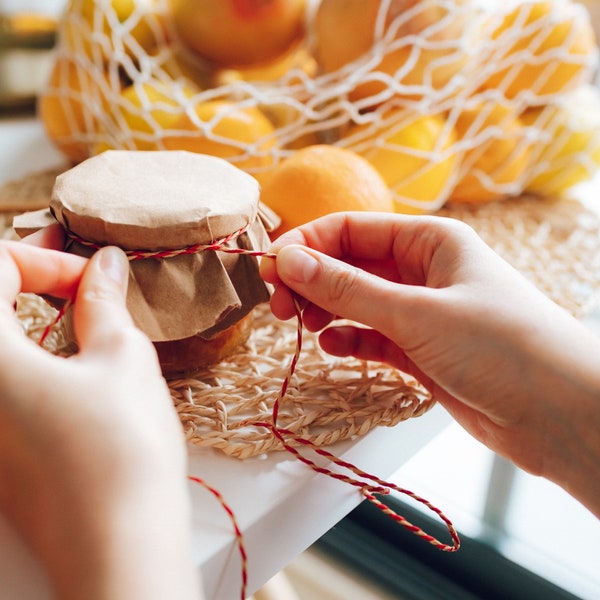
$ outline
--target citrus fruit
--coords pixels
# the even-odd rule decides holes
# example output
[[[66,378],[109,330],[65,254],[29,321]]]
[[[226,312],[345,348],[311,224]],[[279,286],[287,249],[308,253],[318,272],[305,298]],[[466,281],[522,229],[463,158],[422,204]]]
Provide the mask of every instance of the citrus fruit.
[[[557,103],[525,111],[521,119],[540,133],[536,137],[534,151],[535,163],[531,170],[531,177],[526,186],[526,191],[545,196],[559,196],[575,185],[592,177],[600,165],[600,92],[595,88],[585,86],[569,94],[564,95]]]
[[[477,33],[466,18],[466,12],[458,9],[468,0],[457,0],[449,6],[434,0],[391,0],[389,4],[381,0],[322,0],[315,14],[312,25],[314,53],[321,70],[326,73],[331,73],[361,58],[369,60],[369,72],[350,92],[350,98],[354,100],[373,96],[385,90],[392,76],[402,95],[424,94],[422,86],[439,91],[447,86],[454,90],[458,85],[458,79],[464,79],[472,62],[471,53]],[[380,72],[387,78],[387,82],[379,75],[375,77],[374,72]],[[385,36],[386,40],[383,47],[379,43]],[[378,21],[381,15],[384,21]]]
[[[312,78],[316,73],[316,63],[306,47],[302,44],[295,44],[285,52],[269,62],[232,69],[217,69],[214,77],[215,87],[237,81],[260,82],[273,82],[286,77],[286,84],[293,83],[292,71],[301,72]]]
[[[195,87],[198,91],[212,87],[213,73],[209,65],[186,52],[180,47],[175,44],[162,47],[160,54],[153,56],[150,65],[152,76],[156,79],[164,81],[169,80],[182,83],[191,87]]]
[[[170,0],[171,12],[176,29],[184,43],[206,59],[216,64],[232,67],[267,62],[284,53],[304,33],[304,24],[306,0]]]
[[[255,106],[241,106],[228,100],[209,100],[197,102],[171,124],[170,130],[165,136],[163,142],[167,150],[184,150],[211,155],[226,159],[237,167],[252,173],[260,173],[272,165],[270,151],[276,142],[274,128],[270,120]]]
[[[61,38],[71,52],[84,54],[96,61],[100,60],[105,62],[123,51],[130,57],[137,59],[146,54],[150,54],[164,34],[162,21],[157,10],[159,0],[109,0],[105,3],[100,0],[71,0],[67,6],[61,32]]]
[[[400,108],[391,108],[379,114],[377,119],[369,123],[352,126],[344,136],[346,144],[369,161],[381,175],[394,194],[396,212],[415,214],[435,211],[445,203],[449,189],[458,165],[458,157],[454,148],[456,134],[441,115],[433,115],[422,114]]]
[[[350,150],[330,145],[312,145],[297,151],[275,166],[262,185],[261,200],[281,217],[281,225],[273,234],[273,238],[290,229],[327,214],[342,211],[393,211],[393,204],[389,190],[377,171],[364,159]]]
[[[466,147],[461,166],[462,175],[459,179],[451,195],[452,201],[464,203],[484,203],[519,193],[522,189],[524,176],[530,164],[531,143],[527,135],[527,130],[510,104],[491,101],[479,101],[473,106],[461,110],[455,124],[458,139],[457,144]]]
[[[481,88],[502,90],[507,99],[513,99],[522,94],[527,94],[529,103],[537,103],[548,100],[552,95],[574,89],[592,76],[597,51],[594,33],[585,8],[574,2],[557,2],[546,0],[521,2],[505,14],[492,32],[490,45],[491,53],[487,61],[487,65],[494,65],[493,71]]]
[[[102,84],[107,82],[102,78],[94,77],[91,72],[76,61],[65,57],[59,57],[53,65],[47,86],[40,95],[38,103],[38,113],[48,136],[55,146],[69,158],[73,163],[77,163],[89,157],[90,149],[87,136],[98,129],[98,121],[94,114],[102,113],[106,108],[105,91]]]
[[[149,80],[144,83],[134,83],[123,89],[116,105],[111,107],[105,116],[103,126],[106,139],[96,147],[96,152],[117,148],[126,148],[134,150],[156,150],[164,148],[162,140],[167,131],[171,129],[184,112],[184,104],[194,93],[193,88],[173,85],[157,80]]]

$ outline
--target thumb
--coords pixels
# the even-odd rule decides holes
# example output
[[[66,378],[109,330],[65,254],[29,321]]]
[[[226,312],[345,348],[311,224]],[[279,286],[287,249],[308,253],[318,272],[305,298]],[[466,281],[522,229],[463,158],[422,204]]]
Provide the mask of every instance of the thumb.
[[[297,245],[283,246],[277,255],[276,265],[279,278],[291,289],[304,298],[332,314],[358,322],[389,335],[390,315],[401,318],[408,307],[407,303],[412,293],[408,289],[406,295],[399,292],[401,287],[404,291],[408,286],[392,283],[363,270],[309,248]]]
[[[134,327],[131,317],[126,307],[126,297],[129,272],[128,260],[123,252],[115,247],[104,247],[94,254],[86,267],[79,285],[73,313],[75,333],[81,351],[113,351],[116,340],[115,334]]]

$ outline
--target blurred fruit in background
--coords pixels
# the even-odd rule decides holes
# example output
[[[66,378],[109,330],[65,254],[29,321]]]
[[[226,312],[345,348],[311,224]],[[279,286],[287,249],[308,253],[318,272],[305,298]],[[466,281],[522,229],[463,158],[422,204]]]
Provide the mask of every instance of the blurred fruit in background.
[[[390,90],[389,81],[392,77],[402,95],[409,96],[435,92],[450,86],[453,93],[461,83],[451,84],[452,80],[463,81],[474,64],[472,59],[476,29],[470,26],[469,12],[461,9],[470,0],[456,0],[452,3],[441,3],[435,0],[391,0],[382,22],[379,14],[387,7],[383,0],[321,0],[311,25],[315,57],[320,68],[325,73],[331,73],[359,59],[369,59],[369,69],[373,74],[354,86],[348,97],[354,100],[370,97]],[[385,38],[386,47],[377,43]],[[388,77],[382,79],[381,73]]]
[[[451,201],[465,203],[485,203],[519,193],[523,182],[523,178],[529,167],[531,151],[531,143],[524,125],[514,107],[507,103],[492,101],[478,101],[470,108],[461,109],[456,120],[455,127],[458,136],[457,143],[468,148],[462,157],[461,170],[462,174],[451,194]]]
[[[526,191],[544,196],[558,196],[582,181],[590,179],[600,165],[600,91],[595,87],[584,87],[573,92],[552,105],[527,110],[522,117],[524,123],[536,129],[537,133],[534,148],[534,164],[531,171],[531,177],[524,187]]]
[[[163,133],[173,127],[183,112],[182,106],[196,91],[189,85],[174,85],[158,80],[150,80],[145,83],[134,83],[124,88],[120,95],[118,104],[111,108],[112,118],[105,120],[105,134],[110,134],[106,127],[109,123],[114,136],[107,135],[104,141],[96,148],[96,152],[123,147],[134,150],[157,150],[162,149],[162,139]],[[120,132],[127,133],[124,141],[119,139]]]
[[[381,175],[394,194],[396,212],[418,214],[435,210],[444,204],[458,166],[458,157],[454,148],[456,137],[454,129],[448,125],[442,115],[425,115],[402,109],[390,109],[378,116],[376,121],[351,127],[345,135],[345,143],[371,163]]]
[[[555,112],[564,113],[563,98],[589,81],[599,53],[587,14],[581,4],[568,0],[341,0],[70,0],[62,23],[55,69],[49,87],[40,99],[40,115],[51,139],[74,163],[107,148],[185,150],[216,155],[249,172],[264,185],[297,151],[325,144],[349,150],[371,166],[389,189],[396,212],[433,213],[447,202],[482,203],[520,194],[525,182],[537,193],[560,193],[584,177],[591,177],[596,160],[591,140],[586,145],[580,125],[566,127],[573,135],[560,152],[547,149],[549,131],[563,139]],[[549,173],[562,153],[585,169],[562,166],[562,184],[549,183]],[[326,186],[347,186],[333,174]]]
[[[481,87],[485,89],[498,89],[503,91],[505,97],[512,100],[521,94],[526,94],[528,103],[540,103],[547,100],[549,96],[571,90],[590,80],[597,51],[595,36],[587,14],[581,5],[570,2],[559,2],[549,0],[519,2],[501,18],[498,26],[492,31],[489,57],[487,61],[487,69],[492,72]]]
[[[290,71],[305,73],[309,78],[315,76],[317,67],[314,59],[303,44],[297,42],[284,53],[275,59],[265,63],[243,67],[226,69],[217,68],[214,75],[214,86],[226,85],[235,81],[260,82],[274,82],[285,77],[287,82],[290,78]]]
[[[123,52],[135,60],[153,53],[158,43],[165,38],[165,31],[157,25],[155,9],[158,5],[158,0],[70,0],[66,10],[69,18],[63,22],[63,35],[65,43],[73,52],[85,55],[94,60],[107,61],[117,53]]]
[[[306,0],[169,0],[175,27],[182,40],[204,58],[216,64],[227,67],[236,67],[272,61],[286,51],[304,34]]]
[[[256,106],[243,106],[234,102],[222,100],[191,102],[187,110],[181,114],[163,137],[164,147],[168,150],[182,150],[213,155],[228,160],[237,167],[252,173],[261,174],[274,163],[269,151],[277,144],[273,124]]]
[[[85,133],[99,129],[99,123],[91,109],[91,104],[94,100],[102,105],[106,101],[103,97],[101,83],[92,76],[90,72],[75,60],[67,57],[61,57],[54,64],[48,85],[38,102],[38,112],[49,138],[55,145],[72,163],[78,163],[90,156],[90,148]],[[103,112],[109,110],[108,104],[104,104]]]
[[[281,217],[281,225],[273,234],[273,239],[292,228],[324,215],[341,211],[378,211],[393,212],[394,206],[389,189],[381,177],[368,161],[349,150],[329,145],[315,145],[301,149],[278,164],[265,179],[262,185],[261,200]]]

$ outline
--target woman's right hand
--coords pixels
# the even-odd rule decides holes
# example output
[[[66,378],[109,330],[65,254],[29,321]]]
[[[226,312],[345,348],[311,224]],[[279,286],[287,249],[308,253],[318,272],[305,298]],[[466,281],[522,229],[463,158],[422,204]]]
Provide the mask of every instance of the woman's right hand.
[[[483,443],[529,471],[553,479],[581,498],[581,485],[594,488],[594,509],[600,513],[600,483],[584,484],[573,472],[574,465],[587,464],[588,475],[600,480],[600,394],[600,341],[565,310],[553,303],[495,253],[467,225],[452,219],[371,213],[337,213],[314,221],[282,235],[271,245],[277,260],[262,260],[262,276],[276,286],[271,303],[274,315],[285,319],[294,315],[291,291],[303,298],[304,324],[315,332],[329,325],[319,336],[323,349],[332,354],[386,362],[418,378],[468,431]],[[359,327],[336,323],[338,317],[355,321]],[[595,464],[588,460],[592,455],[598,459]]]

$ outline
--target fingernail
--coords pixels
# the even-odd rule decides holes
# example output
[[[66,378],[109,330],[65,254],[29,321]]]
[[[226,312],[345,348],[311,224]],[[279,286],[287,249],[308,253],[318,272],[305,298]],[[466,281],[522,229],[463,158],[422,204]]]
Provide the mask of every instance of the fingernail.
[[[277,268],[279,276],[285,281],[294,281],[300,283],[306,283],[311,281],[314,277],[319,267],[319,262],[313,255],[300,246],[286,246],[280,250],[277,256]]]
[[[282,234],[273,241],[270,246],[269,251],[276,253],[285,246],[290,245],[295,245],[302,244],[304,240],[297,230],[292,230],[286,232]]]
[[[99,267],[109,278],[122,287],[127,283],[129,272],[129,265],[126,257],[122,251],[115,247],[109,246],[99,250]]]

